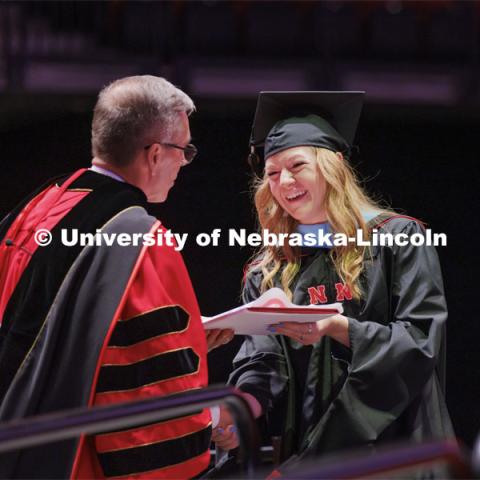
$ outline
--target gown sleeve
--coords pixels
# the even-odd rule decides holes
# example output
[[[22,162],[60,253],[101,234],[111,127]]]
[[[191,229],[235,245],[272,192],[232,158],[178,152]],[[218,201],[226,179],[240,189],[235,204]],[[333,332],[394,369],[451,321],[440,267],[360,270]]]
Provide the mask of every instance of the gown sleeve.
[[[243,344],[233,361],[233,370],[227,383],[234,385],[241,390],[254,396],[262,407],[264,413],[273,407],[273,402],[282,397],[286,393],[288,381],[287,364],[280,344],[276,337],[271,335],[255,335],[251,336],[245,336]],[[261,276],[254,273],[247,276],[243,297],[244,303],[251,302],[260,296],[259,281]]]
[[[391,264],[390,272],[383,272],[391,278],[390,317],[387,324],[378,323],[367,318],[361,319],[349,318],[349,334],[352,354],[347,379],[341,390],[311,434],[309,443],[315,444],[318,451],[374,442],[421,394],[423,389],[432,378],[437,382],[435,370],[444,338],[444,331],[447,314],[441,272],[436,251],[432,246],[412,246],[409,241],[407,246],[395,247],[391,250],[392,258],[383,262]],[[400,230],[409,237],[416,233],[425,234],[422,228],[416,221],[411,221]]]

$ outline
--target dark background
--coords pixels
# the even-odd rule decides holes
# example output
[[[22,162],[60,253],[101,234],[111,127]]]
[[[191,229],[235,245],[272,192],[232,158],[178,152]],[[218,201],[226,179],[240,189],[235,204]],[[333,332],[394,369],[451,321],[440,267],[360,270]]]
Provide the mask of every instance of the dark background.
[[[182,171],[166,203],[151,209],[173,231],[190,233],[183,254],[204,315],[212,315],[239,304],[243,266],[252,253],[251,249],[225,246],[200,248],[194,241],[195,234],[221,228],[225,239],[229,228],[255,230],[246,160],[249,132],[259,89],[367,89],[367,98],[357,135],[360,154],[353,161],[369,192],[386,200],[393,208],[427,222],[434,231],[448,234],[448,247],[439,248],[449,308],[447,400],[458,436],[470,446],[480,428],[480,364],[477,278],[479,269],[477,212],[479,177],[477,147],[479,126],[477,2],[203,2],[39,2],[7,2],[0,6],[2,56],[0,84],[0,156],[2,163],[0,199],[0,217],[7,213],[21,198],[49,177],[90,164],[90,120],[97,91],[110,80],[132,74],[151,73],[167,77],[192,95],[199,111],[190,118],[193,140],[201,152],[194,162]],[[209,354],[211,382],[224,382],[241,339],[236,338],[232,343]]]

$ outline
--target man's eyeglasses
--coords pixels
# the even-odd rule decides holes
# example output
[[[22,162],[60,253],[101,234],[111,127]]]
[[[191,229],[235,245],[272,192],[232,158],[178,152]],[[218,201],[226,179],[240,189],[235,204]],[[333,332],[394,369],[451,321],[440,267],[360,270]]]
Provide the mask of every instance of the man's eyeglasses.
[[[146,150],[156,143],[160,145],[166,146],[166,147],[178,149],[183,151],[185,159],[187,163],[191,163],[197,154],[198,150],[195,145],[191,144],[188,144],[184,147],[175,144],[159,142],[154,142],[150,144],[143,147]]]

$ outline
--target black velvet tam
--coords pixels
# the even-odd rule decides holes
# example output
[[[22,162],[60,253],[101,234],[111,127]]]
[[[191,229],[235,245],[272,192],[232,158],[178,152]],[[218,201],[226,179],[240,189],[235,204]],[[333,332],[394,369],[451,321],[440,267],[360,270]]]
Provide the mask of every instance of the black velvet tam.
[[[313,146],[322,147],[337,152],[343,152],[348,158],[361,112],[365,92],[336,92],[314,91],[300,91],[296,92],[260,92],[251,134],[250,145],[254,151],[255,147],[264,147],[264,159],[274,154],[292,147],[301,146]]]

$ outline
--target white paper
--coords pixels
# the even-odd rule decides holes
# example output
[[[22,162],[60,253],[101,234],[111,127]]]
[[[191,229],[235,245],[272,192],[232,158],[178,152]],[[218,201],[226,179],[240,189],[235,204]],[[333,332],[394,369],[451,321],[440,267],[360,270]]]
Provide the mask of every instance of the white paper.
[[[222,313],[213,317],[202,317],[202,321],[205,329],[221,328],[222,329],[229,328],[234,330],[235,334],[244,335],[265,335],[272,334],[266,329],[270,325],[286,321],[293,322],[304,323],[313,322],[327,318],[338,313],[343,313],[343,308],[341,303],[337,303],[325,305],[310,305],[306,306],[293,304],[282,290],[278,288],[273,288],[267,291],[254,301],[244,305]],[[269,310],[260,312],[251,309],[262,308]]]

